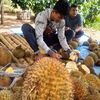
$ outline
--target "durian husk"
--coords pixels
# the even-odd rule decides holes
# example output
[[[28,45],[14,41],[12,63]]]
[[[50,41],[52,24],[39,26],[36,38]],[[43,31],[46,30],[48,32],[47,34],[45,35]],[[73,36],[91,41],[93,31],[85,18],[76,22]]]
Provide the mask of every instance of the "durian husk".
[[[21,45],[18,46],[12,51],[13,55],[17,58],[23,58],[25,55],[25,51],[26,50],[22,49]]]
[[[74,41],[70,41],[69,45],[71,45],[73,49],[76,49],[78,46],[79,45],[78,42]]]
[[[0,86],[7,87],[10,85],[12,81],[11,81],[10,77],[6,76],[0,76]]]
[[[84,60],[83,62],[90,70],[93,69],[94,65],[94,61],[92,57],[91,56],[87,56]]]
[[[90,72],[90,70],[86,65],[82,64],[77,68],[79,68],[79,72],[80,71],[84,74],[89,74]]]
[[[9,63],[11,63],[12,59],[12,57],[8,49],[4,47],[0,46],[0,66],[4,66],[8,64]]]
[[[93,59],[95,64],[97,62],[98,58],[98,57],[94,52],[90,52],[89,57],[90,55]]]
[[[87,95],[89,95],[88,88],[88,84],[79,78],[75,78],[74,76],[73,80],[74,88],[74,100],[84,100]]]
[[[93,38],[89,38],[88,41],[90,43],[97,43],[97,41],[92,39]]]
[[[98,61],[96,63],[97,66],[100,66],[100,59],[98,59]]]
[[[39,60],[40,61],[35,62],[33,66],[29,67],[29,69],[25,78],[24,84],[22,92],[22,100],[73,100],[73,88],[72,81],[68,72],[63,63],[62,63],[56,59],[47,57],[45,57]]]
[[[76,71],[74,70],[78,71],[78,68],[76,62],[72,61],[68,61],[66,65],[66,67],[69,73],[72,71]]]
[[[81,78],[84,74],[80,71],[74,71],[76,70],[72,71],[71,70],[70,75],[73,77],[79,78],[81,75]]]
[[[22,87],[18,86],[14,86],[12,89],[15,99],[13,100],[23,100],[21,99],[22,93]]]
[[[84,100],[100,100],[100,94],[96,95],[98,94],[95,94],[87,96]]]
[[[96,47],[98,47],[97,43],[90,43],[89,46],[89,50],[93,51]]]
[[[93,51],[98,57],[100,60],[100,48],[98,47],[96,47]]]
[[[0,93],[0,100],[15,100],[14,97],[14,96],[12,92],[13,91],[7,90],[1,90]]]
[[[95,89],[99,91],[100,91],[100,79],[95,75],[91,74],[87,74],[84,76],[90,86],[91,86]]]

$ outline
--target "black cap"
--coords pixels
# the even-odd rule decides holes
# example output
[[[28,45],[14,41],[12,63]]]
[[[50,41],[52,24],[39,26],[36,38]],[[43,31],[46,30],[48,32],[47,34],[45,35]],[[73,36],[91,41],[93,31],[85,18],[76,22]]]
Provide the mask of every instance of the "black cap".
[[[57,2],[56,3],[53,9],[55,10],[59,13],[64,16],[68,15],[69,11],[70,5],[68,1],[60,0]]]

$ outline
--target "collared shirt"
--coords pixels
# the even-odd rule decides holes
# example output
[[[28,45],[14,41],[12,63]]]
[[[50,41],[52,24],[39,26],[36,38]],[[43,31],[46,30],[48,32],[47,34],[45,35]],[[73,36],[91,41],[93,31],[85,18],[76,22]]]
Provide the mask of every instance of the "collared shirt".
[[[35,21],[35,30],[36,34],[37,42],[39,46],[40,47],[45,50],[45,51],[47,54],[50,49],[44,41],[43,38],[43,34],[48,24],[49,25],[55,30],[56,31],[58,32],[54,32],[58,34],[58,37],[60,44],[65,51],[66,51],[71,48],[69,46],[67,43],[67,41],[65,35],[65,22],[66,21],[62,20],[58,23],[55,22],[50,20],[50,16],[52,11],[52,9],[47,9],[43,11],[38,14]],[[49,20],[49,24],[48,23]]]

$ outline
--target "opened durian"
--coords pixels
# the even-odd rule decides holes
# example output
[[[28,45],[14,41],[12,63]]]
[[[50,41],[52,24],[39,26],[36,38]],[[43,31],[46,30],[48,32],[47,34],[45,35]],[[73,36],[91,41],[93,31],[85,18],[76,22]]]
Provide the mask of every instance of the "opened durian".
[[[72,81],[68,72],[63,63],[62,63],[56,59],[47,57],[45,57],[36,62],[33,66],[29,67],[29,69],[25,78],[24,84],[22,92],[22,100],[73,100],[73,88]]]
[[[78,71],[78,68],[76,62],[72,61],[68,61],[68,64],[67,62],[66,67],[69,73],[72,71]]]
[[[5,47],[0,46],[0,66],[4,66],[8,64],[9,63],[11,63],[12,59],[12,57],[8,49],[4,48]]]
[[[94,52],[90,52],[89,57],[90,55],[93,59],[95,64],[97,62],[98,58],[98,57]]]
[[[86,65],[82,64],[80,65],[78,66],[80,67],[78,67],[80,71],[84,74],[87,74],[88,73],[89,75],[90,71],[90,70]]]
[[[98,47],[97,43],[90,43],[89,46],[89,50],[93,51],[94,49]]]
[[[21,45],[19,45],[12,51],[14,56],[17,58],[23,58],[25,55],[25,51],[26,50],[22,49]]]
[[[69,45],[71,45],[73,49],[76,49],[77,48],[79,44],[75,41],[70,41]]]
[[[14,100],[14,96],[12,92],[13,91],[7,90],[1,90],[0,93],[0,100]]]

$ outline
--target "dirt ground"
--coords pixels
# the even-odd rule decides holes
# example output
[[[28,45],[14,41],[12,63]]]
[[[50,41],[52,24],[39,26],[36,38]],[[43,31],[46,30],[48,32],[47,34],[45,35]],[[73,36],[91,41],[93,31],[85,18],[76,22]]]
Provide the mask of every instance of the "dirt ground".
[[[29,20],[17,20],[17,19],[16,15],[11,15],[5,14],[4,19],[4,24],[2,25],[0,25],[0,33],[8,33],[6,34],[12,33],[9,29],[17,27],[19,27],[24,23],[28,23],[32,24],[33,22]],[[84,31],[86,35],[93,38],[94,39],[100,40],[100,31],[95,30],[90,28],[84,28]]]

